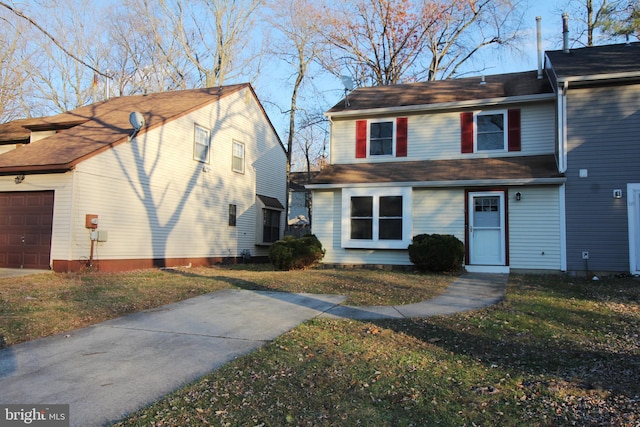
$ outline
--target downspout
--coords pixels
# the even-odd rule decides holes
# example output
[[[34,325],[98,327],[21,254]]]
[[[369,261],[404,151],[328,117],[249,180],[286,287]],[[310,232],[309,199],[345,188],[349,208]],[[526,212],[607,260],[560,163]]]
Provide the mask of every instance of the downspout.
[[[569,82],[565,80],[566,81],[562,81],[562,86],[558,85],[557,99],[558,107],[558,154],[559,160],[558,168],[560,173],[565,173],[568,167],[567,154],[568,149],[567,146],[567,93]]]

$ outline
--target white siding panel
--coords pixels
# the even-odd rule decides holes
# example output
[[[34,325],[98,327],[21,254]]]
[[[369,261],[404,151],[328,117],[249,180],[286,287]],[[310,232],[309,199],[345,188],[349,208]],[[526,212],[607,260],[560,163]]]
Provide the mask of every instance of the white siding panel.
[[[425,114],[408,116],[408,157],[392,158],[388,156],[375,156],[364,159],[355,159],[355,120],[335,119],[332,124],[331,153],[331,163],[336,164],[343,164],[363,162],[370,163],[394,161],[433,160],[451,159],[474,156],[486,158],[487,154],[461,154],[460,117],[460,111],[439,111]],[[521,137],[522,151],[509,153],[502,151],[495,156],[549,154],[554,152],[555,136],[554,130],[555,122],[555,108],[553,102],[524,105],[514,105],[502,107],[499,111],[504,111],[509,108],[521,108]],[[492,111],[488,107],[485,111]]]
[[[464,219],[464,200],[465,194],[463,189],[415,189],[413,202],[414,206],[414,215],[413,232],[414,236],[420,234],[450,234],[455,236],[464,243],[465,238]]]
[[[81,163],[78,167],[78,200],[77,215],[84,217],[85,213],[99,214],[100,230],[108,230],[108,241],[97,245],[97,254],[100,259],[197,257],[216,257],[237,256],[245,249],[251,250],[252,255],[265,255],[269,249],[255,247],[255,193],[277,198],[284,206],[286,194],[285,178],[286,157],[274,133],[253,98],[243,96],[246,90],[225,98],[218,103],[198,110],[151,131]],[[194,127],[196,123],[211,130],[210,165],[193,160]],[[245,174],[232,172],[232,143],[234,139],[245,143]],[[237,227],[228,226],[228,204],[237,204]],[[82,256],[83,238],[75,244],[79,251],[73,257]]]
[[[509,225],[510,267],[518,269],[538,269],[561,270],[560,202],[559,187],[541,187],[525,187],[511,190],[509,204]],[[517,190],[523,195],[521,201],[515,201],[514,195]]]

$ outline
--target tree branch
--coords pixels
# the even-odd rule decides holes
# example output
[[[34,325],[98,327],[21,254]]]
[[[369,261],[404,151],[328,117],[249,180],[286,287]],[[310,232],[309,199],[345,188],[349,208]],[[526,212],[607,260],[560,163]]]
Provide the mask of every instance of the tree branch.
[[[67,55],[83,65],[89,68],[98,74],[106,78],[110,78],[107,74],[102,72],[98,70],[81,59],[69,51],[59,42],[50,33],[31,18],[26,15],[20,11],[15,9],[11,6],[3,2],[0,2],[0,6],[5,7],[17,16],[24,19],[34,26],[53,42],[57,46]]]

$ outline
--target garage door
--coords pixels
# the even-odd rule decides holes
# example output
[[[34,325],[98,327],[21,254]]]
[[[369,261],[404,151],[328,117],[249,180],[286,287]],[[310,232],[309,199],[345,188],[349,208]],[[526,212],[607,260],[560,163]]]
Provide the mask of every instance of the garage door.
[[[22,268],[49,269],[51,248],[51,241],[54,195],[54,191],[43,191],[39,192],[16,192],[0,193],[0,268]]]

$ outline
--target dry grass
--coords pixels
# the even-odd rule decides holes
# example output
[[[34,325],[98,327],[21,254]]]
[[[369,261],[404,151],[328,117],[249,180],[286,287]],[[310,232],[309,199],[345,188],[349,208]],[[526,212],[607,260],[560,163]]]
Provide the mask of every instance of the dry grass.
[[[10,345],[90,325],[109,319],[174,302],[187,298],[232,287],[245,289],[316,293],[341,294],[349,296],[348,305],[386,305],[416,302],[433,297],[443,291],[454,278],[450,276],[421,274],[393,271],[312,269],[301,271],[276,271],[267,265],[250,265],[231,268],[202,268],[183,270],[149,270],[115,274],[65,274],[47,273],[14,278],[0,279],[0,333]]]
[[[637,427],[640,423],[640,284],[637,279],[604,279],[598,283],[555,276],[512,276],[504,302],[496,306],[468,313],[424,319],[389,320],[372,323],[343,320],[313,320],[282,336],[258,351],[238,359],[122,421],[119,426],[175,426],[179,425],[260,426],[428,426],[614,426]]]

